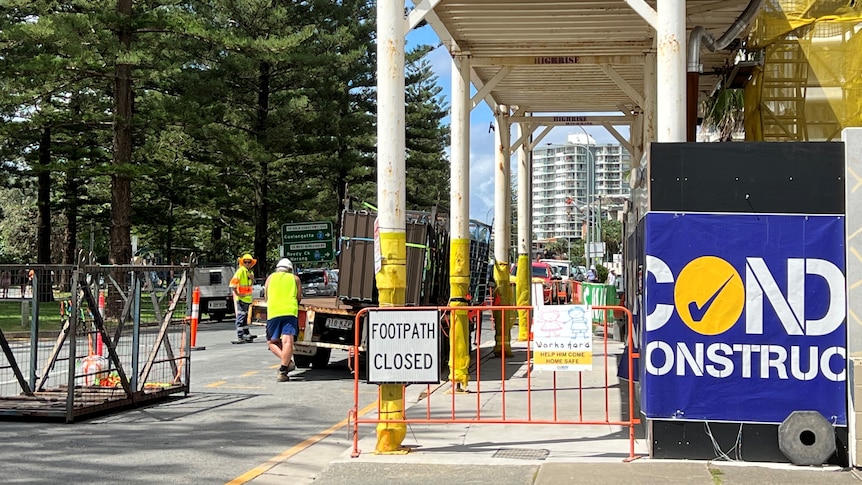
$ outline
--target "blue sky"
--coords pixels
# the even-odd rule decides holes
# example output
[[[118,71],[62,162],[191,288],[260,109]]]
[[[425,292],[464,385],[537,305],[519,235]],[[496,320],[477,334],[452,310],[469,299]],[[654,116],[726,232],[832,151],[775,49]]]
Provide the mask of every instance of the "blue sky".
[[[485,222],[490,222],[493,217],[494,187],[494,133],[489,131],[489,127],[493,121],[492,111],[485,102],[481,102],[471,113],[470,144],[470,217]],[[451,105],[451,79],[452,59],[446,47],[440,46],[426,56],[433,67],[447,105]],[[439,45],[439,40],[429,25],[409,32],[406,40],[408,49],[418,44]],[[541,142],[542,144],[553,143],[564,143],[569,133],[582,133],[579,127],[555,127]],[[585,126],[584,129],[600,144],[617,142],[603,127]],[[628,136],[628,127],[617,127],[623,136]],[[516,167],[512,166],[512,175],[516,175]],[[449,121],[448,117],[442,121],[448,125]],[[475,88],[471,88],[471,92],[475,95]],[[512,135],[514,141],[514,129]]]

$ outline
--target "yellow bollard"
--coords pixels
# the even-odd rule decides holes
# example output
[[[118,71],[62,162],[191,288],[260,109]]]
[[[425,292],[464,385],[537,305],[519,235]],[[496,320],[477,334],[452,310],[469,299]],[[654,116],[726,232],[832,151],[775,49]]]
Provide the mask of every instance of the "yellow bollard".
[[[403,306],[405,302],[406,288],[406,232],[384,232],[380,231],[380,240],[381,254],[383,258],[381,271],[376,275],[380,306]],[[381,384],[380,389],[380,419],[404,419],[404,385],[391,384]],[[401,453],[401,445],[406,435],[406,423],[379,423],[376,429],[377,441],[375,449],[375,453]]]

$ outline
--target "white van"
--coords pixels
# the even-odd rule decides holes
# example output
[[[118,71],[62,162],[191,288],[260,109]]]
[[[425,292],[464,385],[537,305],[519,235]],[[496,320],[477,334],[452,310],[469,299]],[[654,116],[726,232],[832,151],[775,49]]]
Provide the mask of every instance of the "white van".
[[[207,314],[210,319],[220,322],[228,315],[234,314],[233,298],[229,286],[230,281],[236,269],[234,266],[226,265],[211,266],[203,265],[195,268],[194,277],[194,285],[200,289],[200,305],[199,310],[201,314]]]
[[[544,259],[540,259],[540,262],[546,263],[550,266],[555,276],[559,276],[564,282],[569,280],[570,276],[572,273],[572,262],[568,260]]]

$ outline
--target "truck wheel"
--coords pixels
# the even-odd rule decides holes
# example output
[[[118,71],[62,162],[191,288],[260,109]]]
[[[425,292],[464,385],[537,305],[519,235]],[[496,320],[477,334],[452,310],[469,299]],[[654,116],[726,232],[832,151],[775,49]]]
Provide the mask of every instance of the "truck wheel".
[[[220,322],[225,319],[226,314],[225,312],[213,312],[209,315],[211,319],[217,321],[215,322]]]
[[[298,368],[307,368],[311,367],[312,361],[312,357],[303,355],[294,355],[293,358],[294,362]]]
[[[331,349],[327,348],[318,348],[316,352],[311,361],[312,365],[315,369],[324,369],[328,366],[331,353]]]

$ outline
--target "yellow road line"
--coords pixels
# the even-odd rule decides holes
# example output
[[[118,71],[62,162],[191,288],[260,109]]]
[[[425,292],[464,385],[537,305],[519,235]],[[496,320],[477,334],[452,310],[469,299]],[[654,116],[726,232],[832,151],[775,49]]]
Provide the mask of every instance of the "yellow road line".
[[[248,377],[258,373],[260,371],[249,371],[241,375],[241,377]]]
[[[218,387],[228,382],[223,380],[221,381],[217,381],[206,385],[205,387],[210,388]]]
[[[348,420],[344,419],[338,423],[298,444],[229,482],[225,485],[239,485],[244,484],[267,472],[272,468],[329,436],[341,428],[348,424]],[[359,411],[357,417],[360,417],[377,408],[378,404],[375,401]]]

